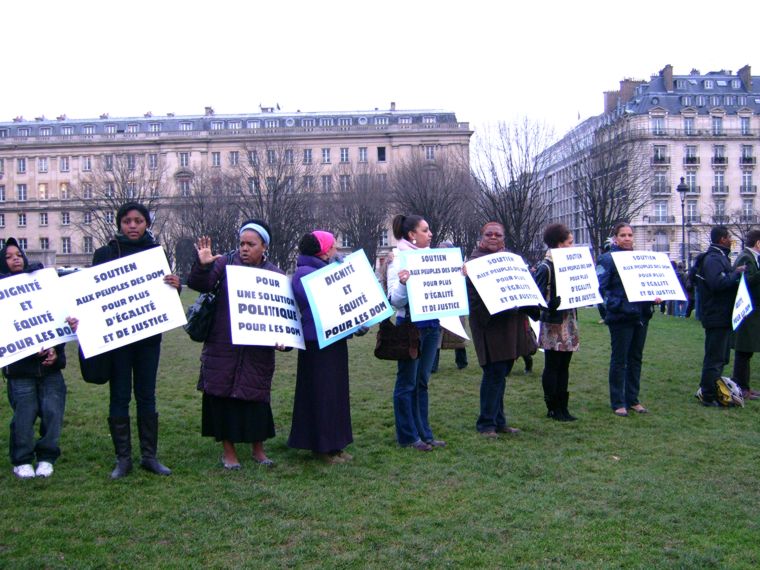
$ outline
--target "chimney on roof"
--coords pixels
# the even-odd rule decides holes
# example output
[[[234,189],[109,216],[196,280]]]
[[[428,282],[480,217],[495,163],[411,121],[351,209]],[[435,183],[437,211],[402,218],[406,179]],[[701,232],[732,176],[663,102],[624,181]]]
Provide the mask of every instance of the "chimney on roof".
[[[206,106],[205,109],[205,115],[208,116],[213,116],[214,114],[214,112],[213,107],[209,106]]]
[[[13,118],[13,122],[24,122],[24,120],[23,116],[20,115]]]
[[[672,65],[668,64],[661,70],[659,74],[662,79],[666,92],[673,92],[674,90],[673,69]]]
[[[100,119],[107,119],[109,118],[109,114],[108,113],[104,113],[99,116]]]
[[[174,117],[175,115],[176,114],[172,112],[168,112],[167,115],[167,117]]]
[[[698,69],[694,68],[693,68],[690,73],[690,75],[697,76],[701,75],[700,74],[700,72]]]
[[[57,115],[56,120],[61,121],[63,121],[67,119],[66,114],[62,114],[58,116]]]
[[[395,102],[391,102],[390,109],[391,111],[395,111],[396,109],[396,104]]]
[[[146,118],[148,118],[152,117],[152,113],[153,112],[149,111],[144,114],[145,119]]]
[[[603,93],[604,97],[604,113],[610,112],[616,109],[620,96],[620,91],[607,91]]]
[[[44,115],[40,115],[42,116],[35,117],[35,121],[40,122],[45,121],[45,119]]]
[[[744,65],[737,73],[742,83],[742,85],[745,91],[750,92],[752,89],[752,82],[751,69],[750,65]]]
[[[629,79],[625,79],[620,82],[620,104],[624,105],[634,98],[636,91],[637,87],[644,84],[646,82],[639,80]]]

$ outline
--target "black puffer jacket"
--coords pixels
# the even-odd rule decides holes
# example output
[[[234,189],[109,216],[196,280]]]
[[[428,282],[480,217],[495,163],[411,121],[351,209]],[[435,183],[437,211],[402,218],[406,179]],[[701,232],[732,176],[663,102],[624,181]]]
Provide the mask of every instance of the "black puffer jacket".
[[[722,328],[731,327],[733,309],[741,273],[736,271],[732,271],[728,248],[712,243],[702,259],[697,281],[700,307],[700,318],[704,328]]]

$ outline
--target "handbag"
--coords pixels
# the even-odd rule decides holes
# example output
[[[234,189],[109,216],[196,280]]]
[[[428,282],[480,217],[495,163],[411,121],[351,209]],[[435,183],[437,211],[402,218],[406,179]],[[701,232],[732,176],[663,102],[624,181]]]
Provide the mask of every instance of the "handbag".
[[[89,383],[102,385],[110,381],[112,374],[112,354],[110,351],[93,356],[85,359],[81,347],[78,350],[79,361],[81,374],[84,381]]]
[[[215,285],[212,291],[200,294],[194,303],[188,307],[186,314],[187,323],[182,327],[185,331],[194,342],[205,342],[210,331],[216,309],[219,290],[221,286],[221,278]],[[226,255],[226,264],[230,264],[235,252],[231,252]]]
[[[384,360],[413,360],[419,358],[420,342],[420,334],[419,330],[413,323],[406,321],[400,324],[396,325],[389,318],[380,322],[376,338],[376,343],[374,354],[376,358]]]

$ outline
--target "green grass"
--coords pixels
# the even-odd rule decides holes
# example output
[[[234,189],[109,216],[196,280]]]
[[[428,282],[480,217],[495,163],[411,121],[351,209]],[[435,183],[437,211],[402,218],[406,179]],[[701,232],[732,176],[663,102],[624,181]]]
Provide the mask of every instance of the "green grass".
[[[642,380],[642,400],[652,413],[617,419],[609,410],[607,383],[609,337],[595,310],[582,310],[582,346],[571,364],[571,410],[580,421],[560,424],[546,419],[540,383],[543,356],[537,354],[534,375],[523,376],[521,362],[508,382],[506,405],[510,423],[523,429],[521,434],[487,441],[475,433],[480,372],[470,345],[468,369],[457,371],[452,352],[443,351],[440,369],[431,382],[431,422],[437,437],[448,440],[449,448],[425,454],[396,447],[391,396],[396,365],[373,358],[374,332],[350,342],[354,462],[330,467],[286,446],[294,388],[296,352],[279,355],[272,399],[278,435],[266,445],[277,466],[270,471],[253,465],[247,448],[239,447],[243,470],[225,473],[219,466],[220,445],[200,436],[200,395],[195,389],[200,348],[179,330],[165,334],[157,395],[161,420],[160,457],[175,473],[166,479],[138,470],[122,481],[109,481],[113,452],[107,428],[107,387],[86,385],[79,377],[73,347],[69,345],[68,404],[61,445],[63,453],[50,480],[17,481],[8,462],[0,474],[0,568],[193,567],[417,568],[422,567],[614,568],[756,568],[760,563],[760,486],[758,480],[760,402],[750,402],[745,409],[715,410],[699,406],[693,396],[698,384],[703,334],[698,322],[656,315],[650,326]],[[6,400],[0,403],[0,438],[7,443],[10,410]]]

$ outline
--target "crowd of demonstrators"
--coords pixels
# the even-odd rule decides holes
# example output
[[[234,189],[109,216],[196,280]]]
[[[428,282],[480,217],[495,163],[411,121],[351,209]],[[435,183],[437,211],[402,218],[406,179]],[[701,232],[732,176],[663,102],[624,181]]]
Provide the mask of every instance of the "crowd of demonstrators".
[[[238,231],[239,247],[229,255],[213,254],[211,239],[202,235],[196,242],[197,259],[192,268],[188,280],[188,287],[203,293],[217,291],[217,300],[213,320],[202,350],[198,389],[202,391],[201,434],[222,443],[221,464],[226,469],[239,469],[241,465],[235,447],[236,443],[251,443],[253,461],[266,466],[274,465],[264,451],[264,441],[276,436],[271,404],[271,387],[275,366],[275,349],[283,350],[282,346],[275,347],[236,345],[232,343],[230,323],[230,303],[226,283],[226,269],[227,265],[257,268],[282,274],[282,270],[267,260],[266,253],[272,239],[270,227],[261,220],[247,220]]]
[[[729,363],[732,326],[732,314],[739,282],[747,266],[739,265],[733,270],[729,256],[731,240],[728,229],[722,226],[712,228],[710,236],[711,244],[705,253],[697,260],[699,280],[697,280],[700,300],[700,320],[705,331],[704,356],[700,384],[703,406],[721,406],[717,399],[716,382],[722,375],[724,366]]]
[[[221,465],[226,469],[242,468],[235,445],[249,442],[254,463],[268,467],[275,464],[264,451],[264,442],[276,435],[270,397],[277,351],[290,350],[282,346],[233,345],[230,327],[230,303],[226,283],[226,266],[249,267],[284,274],[266,258],[273,235],[266,221],[248,220],[237,230],[239,247],[228,254],[214,253],[211,240],[203,235],[196,240],[197,257],[187,282],[194,291],[217,293],[214,317],[202,350],[198,388],[201,392],[201,434],[222,443]],[[466,280],[472,339],[482,373],[476,431],[487,439],[521,431],[507,422],[504,405],[506,380],[518,358],[528,359],[539,346],[545,351],[542,384],[548,418],[563,422],[577,419],[569,412],[569,367],[580,340],[576,309],[561,310],[552,250],[574,246],[573,235],[564,224],[546,226],[543,237],[548,251],[532,273],[547,307],[524,307],[491,314],[470,278]],[[313,311],[303,284],[304,277],[339,260],[334,234],[317,229],[302,236],[292,282],[294,298],[300,310],[306,349],[298,351],[295,395],[288,447],[308,450],[329,465],[342,464],[353,459],[346,449],[353,441],[351,420],[347,337],[320,349]],[[731,241],[727,228],[720,226],[711,230],[711,245],[697,258],[685,281],[698,300],[697,310],[706,334],[700,391],[703,406],[718,407],[716,384],[729,360],[732,337],[735,350],[733,377],[747,400],[760,399],[760,393],[750,388],[750,360],[760,348],[760,311],[750,312],[732,336],[732,312],[740,280],[744,277],[754,306],[760,307],[760,230],[750,230],[733,268],[729,259]],[[64,344],[26,357],[3,368],[13,415],[10,432],[10,459],[17,478],[49,477],[58,456],[66,397]],[[648,412],[639,399],[642,359],[649,323],[659,298],[651,302],[630,302],[613,259],[613,252],[634,250],[634,233],[629,223],[618,223],[613,230],[611,247],[598,258],[597,268],[604,318],[610,333],[609,391],[611,408],[616,416]],[[162,338],[158,334],[113,350],[109,389],[109,426],[117,458],[111,479],[126,477],[132,469],[130,406],[134,391],[142,468],[161,476],[172,472],[157,459],[158,417],[155,392]],[[446,447],[446,442],[435,438],[429,421],[429,383],[442,332],[437,319],[412,322],[420,334],[419,358],[397,362],[393,402],[397,444],[420,452]],[[433,237],[426,219],[417,215],[397,215],[392,222],[397,243],[385,267],[388,300],[396,310],[396,324],[411,321],[407,284],[411,271],[400,266],[402,253],[429,248]],[[115,237],[92,256],[94,266],[161,246],[150,231],[151,214],[143,204],[129,202],[117,210]],[[16,239],[8,238],[0,252],[0,279],[43,268],[29,262]],[[504,252],[504,226],[490,221],[481,228],[479,240],[469,260]],[[180,291],[180,281],[176,275],[166,275],[163,282]],[[529,324],[528,317],[541,321],[537,340]],[[78,321],[69,316],[67,322],[76,333]],[[35,439],[34,425],[40,417],[39,438]],[[675,312],[684,313],[685,303]]]
[[[517,433],[520,429],[508,425],[504,409],[504,396],[506,385],[506,378],[510,373],[516,359],[536,351],[536,344],[525,313],[520,309],[507,310],[491,315],[472,282],[468,278],[467,287],[470,310],[470,325],[473,343],[482,372],[480,392],[480,409],[475,428],[483,437],[496,438],[501,433]],[[504,236],[504,228],[499,222],[489,222],[481,229],[479,242],[470,256],[470,260],[505,251]]]
[[[551,249],[570,247],[574,246],[574,238],[569,229],[563,224],[552,224],[545,229],[543,240],[549,249],[543,261],[538,266],[534,278],[548,306],[541,309],[540,318],[541,323],[538,344],[544,351],[544,368],[542,376],[542,383],[547,410],[547,417],[560,421],[572,421],[576,419],[568,410],[569,394],[568,390],[570,362],[573,354],[579,347],[579,330],[576,309],[558,311],[561,301],[556,290],[556,278]]]
[[[599,279],[599,289],[605,304],[605,322],[609,328],[611,343],[611,351],[609,371],[610,404],[615,415],[623,417],[628,416],[629,410],[645,414],[648,410],[639,401],[640,382],[643,353],[646,340],[649,322],[653,314],[653,302],[629,302],[622,281],[612,257],[612,252],[633,250],[634,238],[632,227],[626,223],[619,223],[612,229],[615,242],[608,253],[604,253],[598,260],[597,271]]]
[[[344,450],[353,440],[350,409],[348,347],[346,337],[322,348],[319,347],[313,314],[302,281],[304,277],[328,265],[336,257],[337,247],[333,233],[317,230],[303,236],[298,245],[299,253],[292,281],[294,296],[300,310],[306,349],[299,351],[291,432],[287,443],[290,448],[310,450],[319,458],[329,464],[344,463],[351,460],[353,456]]]
[[[129,412],[133,390],[136,402],[138,434],[141,454],[141,467],[158,475],[171,475],[171,470],[157,460],[158,418],[156,407],[156,381],[159,362],[162,336],[158,334],[111,351],[110,401],[108,422],[116,456],[116,465],[111,474],[112,479],[118,479],[128,475],[132,468],[131,427]],[[94,252],[92,262],[93,266],[129,256],[161,246],[150,231],[151,220],[150,211],[142,204],[131,202],[121,206],[116,215],[117,232],[110,242]],[[180,292],[181,287],[178,275],[165,275],[163,281]]]
[[[447,444],[442,440],[435,439],[429,423],[429,403],[428,386],[441,332],[438,320],[423,320],[414,322],[420,333],[420,343],[419,358],[412,360],[398,360],[396,379],[393,395],[393,399],[397,441],[402,446],[408,446],[419,451],[430,451],[437,447],[443,447]],[[430,248],[432,233],[426,220],[418,215],[396,215],[393,220],[392,226],[394,236],[398,242],[394,252],[394,257],[388,268],[388,294],[391,305],[396,309],[396,323],[400,324],[410,319],[406,284],[410,276],[409,270],[399,268],[399,252]]]

